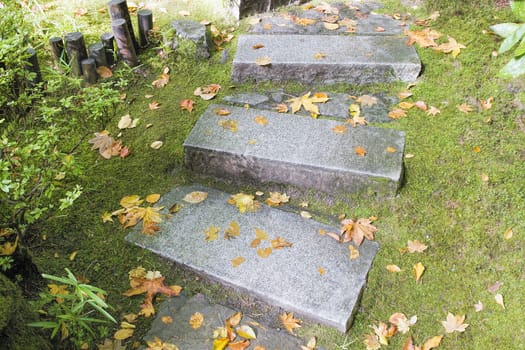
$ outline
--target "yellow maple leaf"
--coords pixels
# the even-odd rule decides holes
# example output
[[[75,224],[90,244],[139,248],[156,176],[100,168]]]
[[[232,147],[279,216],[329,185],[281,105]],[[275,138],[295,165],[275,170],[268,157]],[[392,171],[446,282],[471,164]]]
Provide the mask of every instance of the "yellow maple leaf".
[[[218,238],[218,234],[220,230],[219,228],[214,226],[210,226],[209,228],[205,230],[205,239],[206,241],[210,241],[217,240]]]
[[[190,326],[194,329],[196,329],[200,328],[204,321],[204,315],[199,312],[195,312],[190,318],[189,322]]]
[[[439,51],[445,53],[452,53],[453,58],[455,58],[460,54],[460,50],[465,48],[467,47],[462,44],[457,42],[453,37],[449,36],[448,37],[448,41],[447,43],[443,43],[438,46],[433,48],[434,50]]]
[[[356,245],[360,246],[365,237],[369,240],[374,240],[374,234],[377,230],[377,228],[371,224],[373,222],[367,218],[361,218],[354,222],[352,219],[346,219],[341,222],[342,226],[341,230],[341,234],[343,238],[343,242],[348,242],[353,240]]]
[[[240,213],[245,213],[246,211],[250,212],[254,212],[258,210],[261,206],[260,202],[255,200],[255,196],[247,194],[241,192],[231,196],[228,202],[230,204],[235,204],[237,207]]]
[[[291,103],[292,114],[298,111],[303,107],[307,111],[313,113],[317,115],[319,114],[319,107],[314,103],[324,103],[329,100],[328,94],[322,93],[317,93],[310,97],[311,93],[312,92],[308,92],[308,93],[302,96],[290,99],[285,102]]]
[[[425,270],[425,266],[420,262],[418,262],[413,268],[413,273],[416,280],[417,283],[421,278]]]
[[[240,232],[240,228],[239,224],[235,221],[231,221],[228,227],[225,231],[224,233],[224,237],[225,239],[229,239],[234,238],[239,236]]]

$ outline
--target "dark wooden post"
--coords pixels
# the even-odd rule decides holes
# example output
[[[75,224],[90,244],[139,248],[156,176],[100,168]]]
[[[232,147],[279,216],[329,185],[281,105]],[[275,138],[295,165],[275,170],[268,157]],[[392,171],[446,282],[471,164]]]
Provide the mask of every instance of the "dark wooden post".
[[[34,78],[29,79],[29,84],[34,87],[38,83],[42,82],[42,77],[39,65],[36,51],[32,48],[27,48],[26,52],[29,56],[27,59],[26,69],[30,72],[37,74],[33,77]]]
[[[49,39],[49,40],[54,59],[57,66],[61,71],[61,65],[66,63],[67,62],[67,58],[65,54],[64,43],[62,38],[60,37],[53,37]]]
[[[141,49],[145,47],[149,44],[149,40],[150,32],[153,27],[153,20],[152,11],[148,9],[143,9],[137,12],[138,25],[140,44]]]
[[[89,57],[93,58],[95,60],[96,64],[97,67],[104,66],[108,66],[105,49],[104,46],[101,42],[99,42],[89,46]]]
[[[108,2],[110,17],[112,21],[118,19],[125,19],[127,27],[134,48],[136,51],[139,47],[134,33],[132,24],[126,0],[112,0]]]
[[[90,84],[95,84],[98,78],[96,70],[96,63],[94,58],[87,58],[83,60],[82,60],[81,64],[82,66],[83,76],[86,82]]]
[[[132,40],[129,33],[128,28],[124,19],[116,19],[111,22],[111,24],[117,46],[118,51],[119,55],[125,62],[125,63],[131,67],[135,67],[139,64],[135,49],[134,48]]]
[[[71,69],[73,75],[78,76],[78,77],[82,75],[82,69],[81,64],[82,60],[87,58],[87,52],[82,33],[78,32],[74,32],[66,34],[65,39],[65,46],[67,55]]]
[[[105,49],[106,59],[108,66],[111,66],[115,64],[115,53],[114,36],[112,33],[106,32],[101,35],[101,41]]]

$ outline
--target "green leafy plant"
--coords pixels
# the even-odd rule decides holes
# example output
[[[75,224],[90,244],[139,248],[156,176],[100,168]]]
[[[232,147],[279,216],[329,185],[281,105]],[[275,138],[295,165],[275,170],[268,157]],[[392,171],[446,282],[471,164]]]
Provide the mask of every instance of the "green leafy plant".
[[[519,76],[525,74],[525,23],[500,23],[490,27],[496,34],[504,38],[504,39],[498,51],[501,54],[509,51],[514,48],[513,58],[500,70],[499,75],[502,77],[507,77],[514,78]],[[510,1],[512,11],[520,21],[525,22],[525,0]]]
[[[73,345],[77,348],[85,348],[98,339],[107,335],[108,330],[105,326],[108,322],[118,323],[106,310],[111,308],[103,299],[107,293],[103,290],[88,284],[80,283],[71,271],[66,267],[67,277],[58,277],[53,275],[41,274],[44,278],[61,284],[48,284],[49,290],[40,294],[40,300],[36,302],[36,306],[47,320],[28,324],[33,327],[37,327],[51,330],[51,338],[53,339],[60,333],[60,343],[66,342]]]

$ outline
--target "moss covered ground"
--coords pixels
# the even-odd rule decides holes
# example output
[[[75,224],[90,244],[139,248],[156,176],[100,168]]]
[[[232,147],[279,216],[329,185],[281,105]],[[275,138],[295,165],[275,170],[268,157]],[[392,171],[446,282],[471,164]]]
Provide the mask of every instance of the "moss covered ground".
[[[509,57],[491,55],[501,41],[486,31],[491,24],[513,20],[508,10],[465,5],[458,13],[456,8],[431,23],[432,28],[453,37],[466,46],[456,59],[429,49],[417,48],[425,69],[413,88],[411,101],[423,100],[442,111],[434,117],[416,109],[387,126],[406,131],[406,153],[414,156],[405,160],[405,182],[397,197],[389,199],[371,197],[343,198],[329,205],[310,196],[310,209],[333,219],[343,212],[351,217],[377,216],[379,251],[351,331],[346,336],[325,327],[311,326],[301,328],[299,336],[318,336],[318,344],[330,349],[364,349],[363,335],[372,331],[370,325],[385,322],[394,311],[419,316],[410,333],[418,345],[431,336],[445,334],[441,322],[449,313],[466,315],[466,332],[446,334],[439,349],[517,349],[523,347],[525,327],[523,283],[525,276],[524,246],[525,240],[525,132],[523,110],[525,95],[522,82],[501,80],[495,75]],[[141,299],[121,296],[129,286],[127,272],[138,266],[161,271],[169,283],[182,285],[190,294],[200,292],[222,299],[220,289],[206,283],[193,274],[181,271],[169,262],[123,241],[127,232],[116,223],[102,223],[101,213],[118,209],[120,197],[133,194],[165,193],[175,186],[197,180],[183,166],[183,141],[208,103],[193,96],[195,87],[216,83],[222,86],[219,96],[237,92],[265,90],[275,86],[268,84],[233,86],[229,79],[231,64],[220,64],[221,52],[215,52],[209,61],[195,61],[190,46],[163,60],[151,49],[141,55],[142,65],[133,71],[123,66],[116,67],[130,82],[125,99],[106,128],[114,135],[118,134],[117,122],[124,113],[141,119],[140,127],[123,131],[122,141],[132,149],[129,158],[104,160],[84,141],[76,152],[88,164],[83,180],[84,193],[67,213],[34,227],[46,240],[38,239],[32,242],[33,257],[42,272],[63,276],[66,267],[109,292],[108,302],[115,308],[113,314],[118,318],[124,314],[138,311]],[[105,7],[105,1],[92,1],[88,6],[80,1],[69,1],[66,9],[55,0],[45,15],[60,22],[56,30],[81,29],[90,39],[109,29],[109,17],[96,11]],[[190,5],[182,1],[164,3],[152,1],[160,8],[165,6],[171,16],[157,10],[156,25],[164,35],[169,35],[169,20]],[[385,86],[356,87],[337,85],[339,91],[384,91],[393,95],[406,88],[401,83]],[[384,12],[410,12],[414,18],[426,18],[425,9],[404,8],[395,0],[388,0]],[[423,254],[401,254],[399,250],[407,245],[407,240],[419,240],[430,246]],[[170,83],[163,89],[154,89],[150,83],[158,77],[164,67],[170,67]],[[196,20],[211,18],[222,29],[230,28],[204,9],[190,8]],[[498,292],[504,296],[505,308],[497,304],[487,288],[498,281],[503,283]],[[125,342],[130,345],[147,331],[149,320],[141,318],[135,337]],[[422,262],[427,270],[417,284],[412,274],[412,265]],[[192,113],[180,109],[179,102],[190,97],[197,102]],[[387,348],[400,349],[407,335],[395,335]],[[493,108],[484,111],[476,102],[494,97]],[[464,103],[472,104],[475,110],[467,114],[460,112],[456,106]],[[75,18],[72,12],[79,7],[87,7],[88,14]],[[384,268],[389,264],[396,264],[403,270],[395,275]],[[286,90],[301,92],[310,88],[290,84]],[[157,139],[165,145],[157,151],[148,146]],[[152,99],[161,103],[159,110],[147,109]],[[226,46],[233,58],[236,38]],[[480,300],[484,305],[483,311],[475,313],[474,306]],[[510,228],[514,232],[511,239],[502,237]],[[233,33],[238,36],[245,24]],[[50,35],[64,34],[50,30]],[[230,188],[237,193],[244,188]],[[72,261],[69,255],[78,252]]]

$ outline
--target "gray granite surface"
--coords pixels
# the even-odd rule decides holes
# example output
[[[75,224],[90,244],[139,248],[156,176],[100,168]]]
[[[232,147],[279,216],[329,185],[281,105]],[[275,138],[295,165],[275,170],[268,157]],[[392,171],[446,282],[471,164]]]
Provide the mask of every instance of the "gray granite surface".
[[[211,105],[200,118],[184,142],[186,166],[197,173],[248,183],[275,183],[295,186],[305,189],[312,189],[331,194],[349,192],[372,191],[388,195],[394,195],[401,183],[403,171],[404,132],[373,127],[352,127],[348,124],[345,134],[338,134],[333,131],[334,127],[343,125],[341,121],[318,119],[269,111],[229,106]],[[222,120],[236,123],[238,130],[234,132],[219,125]],[[218,117],[214,111],[219,108],[226,108],[232,113],[225,117]],[[256,116],[263,116],[269,122],[264,126],[255,122]],[[365,157],[355,154],[355,147],[363,147],[366,151]],[[391,146],[396,150],[393,154],[386,150]]]
[[[213,189],[199,186],[177,187],[162,197],[159,205],[169,208],[176,203],[184,205],[178,212],[159,224],[161,231],[151,236],[143,235],[138,228],[127,235],[127,240],[162,256],[235,290],[246,292],[271,306],[294,312],[298,316],[333,327],[345,333],[350,327],[355,309],[366,282],[366,277],[378,248],[377,242],[365,241],[359,248],[360,258],[350,260],[348,244],[341,244],[326,235],[320,235],[320,229],[329,232],[339,232],[339,228],[304,218],[297,214],[269,207],[263,204],[256,212],[240,213],[236,206],[227,203],[231,195]],[[256,228],[266,232],[269,240],[281,237],[286,241],[292,243],[291,247],[276,249],[266,258],[259,257],[256,249],[269,247],[271,242],[263,240],[258,248],[250,248]],[[208,193],[207,199],[197,204],[185,203],[183,197],[193,191],[203,191]],[[234,220],[240,227],[240,236],[228,240],[223,237],[224,231]],[[205,241],[205,231],[212,226],[220,228],[219,240]],[[231,260],[241,255],[246,261],[235,268]],[[321,275],[319,268],[324,269],[325,273]]]

